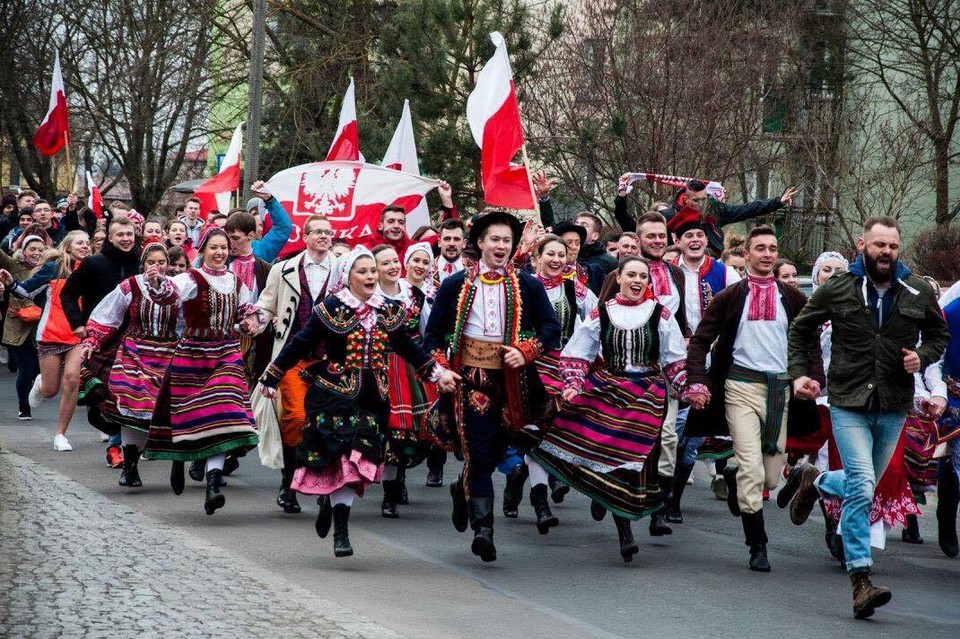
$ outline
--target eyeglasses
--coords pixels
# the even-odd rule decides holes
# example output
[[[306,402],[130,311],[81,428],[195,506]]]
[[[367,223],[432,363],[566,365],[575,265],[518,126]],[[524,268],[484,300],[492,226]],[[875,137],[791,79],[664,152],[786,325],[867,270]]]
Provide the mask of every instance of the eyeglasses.
[[[308,232],[307,235],[308,235],[334,236],[334,230],[315,229]]]

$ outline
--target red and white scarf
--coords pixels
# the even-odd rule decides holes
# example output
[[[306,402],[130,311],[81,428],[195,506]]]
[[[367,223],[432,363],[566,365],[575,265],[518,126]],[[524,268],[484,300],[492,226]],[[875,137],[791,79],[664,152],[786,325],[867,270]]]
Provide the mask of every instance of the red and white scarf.
[[[667,264],[662,260],[650,260],[649,265],[651,285],[653,289],[653,294],[659,297],[670,296],[672,293],[670,283],[670,277]]]
[[[748,321],[772,321],[776,320],[777,311],[776,307],[777,297],[777,286],[775,277],[771,275],[762,277],[747,274],[750,298],[748,317]]]

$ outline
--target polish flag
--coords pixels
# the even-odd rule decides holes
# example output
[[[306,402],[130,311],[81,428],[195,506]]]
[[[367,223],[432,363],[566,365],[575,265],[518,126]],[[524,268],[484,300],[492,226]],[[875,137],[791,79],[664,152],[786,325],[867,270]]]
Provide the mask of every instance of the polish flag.
[[[98,186],[94,181],[89,171],[86,171],[86,178],[89,194],[87,202],[87,206],[93,211],[98,219],[102,217],[103,205],[102,195]]]
[[[242,122],[235,130],[218,174],[197,188],[194,194],[201,202],[201,214],[205,215],[214,209],[226,214],[230,208],[230,199],[233,192],[238,190],[240,186],[240,157],[242,142]]]
[[[337,132],[326,158],[327,161],[345,160],[356,161],[364,161],[359,149],[359,140],[355,99],[355,92],[354,81],[352,76],[342,102]]]
[[[481,150],[481,170],[484,199],[487,204],[506,208],[531,210],[536,208],[526,167],[512,162],[524,143],[517,98],[505,41],[500,32],[493,32],[490,37],[497,49],[492,57],[478,74],[475,88],[468,97],[466,109],[468,123],[475,141]]]
[[[381,163],[383,167],[400,171],[419,176],[420,172],[412,122],[409,104],[409,100],[405,100],[401,117],[392,139]],[[406,214],[406,226],[408,234],[412,234],[417,229],[430,223],[429,211],[425,199],[417,194],[396,200],[393,204],[404,207]]]
[[[68,123],[68,110],[58,51],[55,56],[49,105],[47,114],[33,137],[33,144],[43,156],[51,156],[57,154],[66,144],[69,138]]]
[[[382,209],[387,205],[407,197],[424,198],[427,193],[439,185],[439,181],[377,165],[351,161],[327,161],[306,164],[286,169],[273,176],[268,183],[272,193],[290,214],[297,230],[289,242],[301,242],[302,226],[311,215],[324,215],[331,222],[337,237],[352,243],[363,243],[374,236]]]

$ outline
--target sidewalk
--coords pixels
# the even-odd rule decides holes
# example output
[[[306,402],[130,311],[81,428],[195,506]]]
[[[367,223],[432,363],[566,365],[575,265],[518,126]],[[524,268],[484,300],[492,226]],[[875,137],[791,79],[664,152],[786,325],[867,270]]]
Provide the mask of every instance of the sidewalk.
[[[22,638],[63,637],[226,637],[392,638],[400,636],[334,603],[243,562],[234,555],[185,532],[136,513],[20,455],[0,450],[0,637]]]

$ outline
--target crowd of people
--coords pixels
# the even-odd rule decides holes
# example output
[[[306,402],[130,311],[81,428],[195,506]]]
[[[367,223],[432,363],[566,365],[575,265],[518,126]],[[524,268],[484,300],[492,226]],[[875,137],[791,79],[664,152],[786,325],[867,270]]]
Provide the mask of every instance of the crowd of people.
[[[613,229],[589,210],[559,222],[549,199],[553,184],[542,172],[534,177],[540,217],[521,222],[513,213],[488,209],[466,221],[459,217],[449,184],[441,183],[440,224],[407,234],[403,208],[386,206],[375,234],[351,245],[337,239],[331,221],[315,214],[302,222],[303,251],[286,253],[294,224],[265,183],[256,182],[247,208],[201,217],[200,202],[192,197],[173,218],[146,217],[118,202],[99,218],[70,195],[54,205],[28,190],[3,199],[0,283],[3,288],[3,346],[16,377],[19,420],[29,420],[41,402],[61,394],[54,450],[71,451],[67,432],[78,404],[105,444],[107,465],[119,470],[119,486],[139,488],[139,460],[170,460],[170,486],[179,495],[189,479],[205,483],[203,510],[210,516],[225,505],[227,479],[252,449],[280,474],[276,505],[286,513],[300,513],[302,496],[317,497],[316,534],[332,538],[335,557],[351,556],[350,509],[372,484],[382,484],[382,517],[397,518],[409,498],[405,470],[426,463],[428,488],[449,486],[454,529],[472,532],[470,550],[484,562],[496,560],[494,473],[506,474],[500,513],[516,518],[527,485],[539,535],[562,524],[550,507],[573,489],[589,497],[594,520],[613,519],[621,558],[630,563],[639,552],[631,522],[646,518],[651,536],[666,536],[685,521],[680,502],[698,460],[708,464],[713,492],[741,522],[751,571],[771,572],[764,512],[770,496],[801,526],[819,503],[827,548],[850,575],[854,616],[864,619],[891,599],[890,590],[871,584],[872,547],[884,547],[887,528],[901,526],[903,542],[922,543],[917,517],[928,493],[936,490],[939,545],[946,556],[957,557],[960,445],[960,282],[942,293],[937,282],[914,275],[900,259],[900,228],[892,218],[867,219],[854,256],[826,251],[814,263],[810,299],[798,287],[799,268],[779,256],[776,232],[759,224],[742,236],[725,236],[723,226],[768,215],[790,204],[796,191],[735,207],[716,200],[694,179],[669,202],[632,214],[625,189],[617,192]],[[451,482],[443,473],[449,460],[460,465]]]

